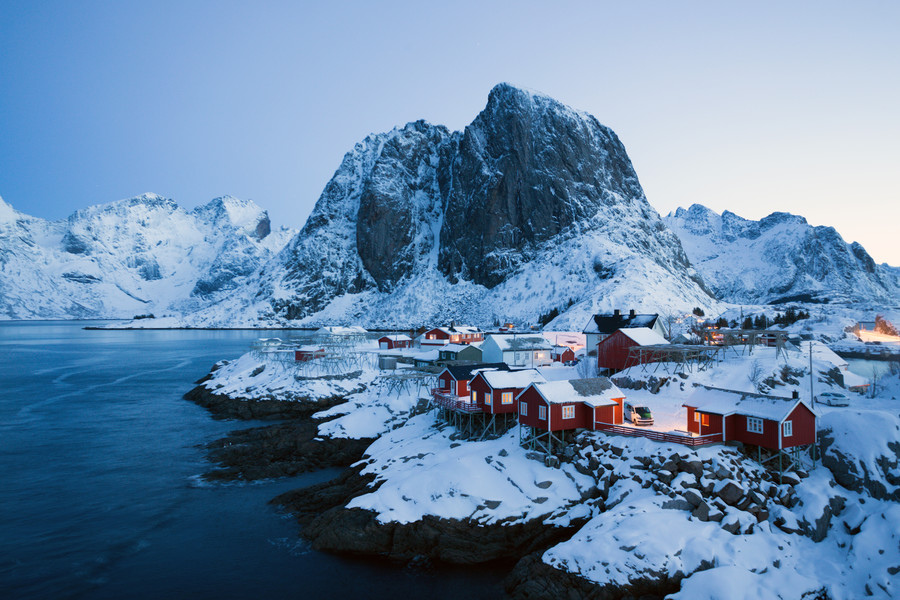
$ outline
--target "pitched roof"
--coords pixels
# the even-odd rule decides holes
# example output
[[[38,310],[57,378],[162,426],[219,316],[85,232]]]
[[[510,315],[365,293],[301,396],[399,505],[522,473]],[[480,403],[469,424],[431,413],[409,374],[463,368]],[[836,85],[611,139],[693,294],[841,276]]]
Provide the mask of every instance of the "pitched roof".
[[[449,372],[452,378],[457,381],[466,380],[471,380],[479,370],[488,369],[508,371],[510,367],[505,363],[480,363],[469,365],[457,365],[447,366],[444,370]]]
[[[583,331],[586,334],[612,334],[617,330],[623,328],[645,327],[649,328],[653,328],[659,318],[659,314],[636,314],[632,317],[629,312],[624,314],[595,314],[591,318]]]
[[[412,339],[408,335],[402,334],[394,334],[382,336],[379,340],[384,339],[389,339],[393,341],[409,341]]]
[[[473,326],[453,325],[443,327],[435,327],[428,330],[428,331],[439,330],[448,334],[470,334],[481,333],[481,330],[477,327]]]
[[[619,330],[625,335],[634,341],[639,345],[646,346],[664,344],[669,344],[669,342],[658,333],[646,327],[637,327],[633,328],[623,328]]]
[[[563,380],[543,383],[537,383],[533,386],[548,403],[557,404],[581,402],[593,407],[617,404],[614,398],[624,398],[625,394],[607,378],[603,377],[583,379]]]
[[[794,409],[798,404],[802,404],[812,412],[816,414],[805,401],[799,399],[774,397],[768,398],[761,398],[753,396],[746,396],[739,392],[731,392],[716,390],[696,390],[689,401],[684,402],[684,406],[692,407],[701,412],[726,416],[737,414],[779,422],[783,421]]]
[[[522,369],[524,370],[506,371],[488,370],[479,372],[492,389],[505,389],[512,388],[523,389],[532,383],[545,382],[546,380],[536,369]]]
[[[488,338],[493,340],[502,351],[520,351],[543,350],[551,350],[552,346],[548,340],[540,335],[517,335],[513,336],[505,335],[492,335]]]

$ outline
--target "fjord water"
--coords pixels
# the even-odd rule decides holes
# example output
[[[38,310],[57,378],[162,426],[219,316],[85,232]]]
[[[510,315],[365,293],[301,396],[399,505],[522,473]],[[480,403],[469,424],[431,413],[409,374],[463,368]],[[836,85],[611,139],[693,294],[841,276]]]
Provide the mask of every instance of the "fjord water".
[[[206,411],[181,397],[219,359],[237,358],[258,337],[303,335],[299,332],[212,331],[85,331],[86,322],[0,322],[0,598],[315,598],[355,596],[364,598],[429,597],[434,598],[494,598],[503,595],[499,574],[487,569],[412,569],[321,554],[308,549],[298,537],[296,523],[266,503],[277,494],[333,477],[336,470],[253,484],[205,484],[197,477],[209,468],[202,446],[235,429],[261,424],[216,420]]]

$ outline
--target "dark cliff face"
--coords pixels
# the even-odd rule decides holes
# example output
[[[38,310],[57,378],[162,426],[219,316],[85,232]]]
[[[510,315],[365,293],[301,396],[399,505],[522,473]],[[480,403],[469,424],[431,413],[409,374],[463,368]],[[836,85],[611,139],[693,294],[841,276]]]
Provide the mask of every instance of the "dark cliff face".
[[[531,94],[507,85],[499,85],[492,90],[486,108],[462,134],[457,154],[450,165],[450,187],[441,238],[440,268],[446,275],[459,276],[489,287],[496,286],[527,257],[534,246],[564,232],[576,222],[593,216],[599,207],[643,198],[643,193],[624,148],[614,133],[591,117],[582,116],[550,98]]]
[[[550,98],[502,84],[492,89],[486,107],[464,131],[451,133],[446,128],[418,121],[383,134],[370,135],[347,154],[324,190],[304,228],[279,257],[282,282],[264,282],[258,298],[281,288],[272,304],[275,314],[296,320],[324,310],[333,299],[345,294],[365,294],[404,293],[408,311],[430,310],[431,287],[463,282],[491,289],[506,283],[526,266],[543,257],[540,269],[548,269],[547,250],[555,245],[588,254],[596,253],[604,263],[621,263],[625,256],[654,261],[683,286],[705,293],[678,241],[647,202],[625,149],[614,133],[590,116],[575,111]],[[548,299],[554,306],[590,292],[597,275],[592,271],[573,273],[578,282],[574,297]],[[457,298],[466,306],[473,297]],[[470,287],[463,294],[482,293]]]

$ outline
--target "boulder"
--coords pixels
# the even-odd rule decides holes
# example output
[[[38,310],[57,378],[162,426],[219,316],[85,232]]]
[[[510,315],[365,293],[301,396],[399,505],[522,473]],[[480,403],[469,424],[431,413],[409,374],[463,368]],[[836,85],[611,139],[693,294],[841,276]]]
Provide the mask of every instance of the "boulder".
[[[723,485],[719,486],[716,491],[716,495],[729,505],[735,505],[744,495],[744,489],[739,485],[733,481],[728,481]]]

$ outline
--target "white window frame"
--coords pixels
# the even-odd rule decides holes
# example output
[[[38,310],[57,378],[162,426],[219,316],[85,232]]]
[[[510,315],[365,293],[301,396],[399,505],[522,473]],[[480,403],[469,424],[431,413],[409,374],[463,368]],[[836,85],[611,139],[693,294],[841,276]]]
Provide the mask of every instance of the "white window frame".
[[[748,433],[752,433],[763,434],[764,430],[763,419],[754,417],[747,417],[746,429]]]
[[[542,404],[539,408],[538,419],[541,420],[547,420],[547,407],[543,405]]]
[[[519,406],[519,414],[522,416],[527,416],[527,409],[528,405],[525,401],[520,401]]]
[[[574,405],[564,405],[562,408],[562,419],[574,419],[575,417]]]
[[[699,424],[700,422],[700,413],[696,411],[694,413],[694,422]]]
[[[783,422],[782,427],[782,437],[792,437],[792,420],[788,420]]]
[[[501,392],[501,404],[506,405],[513,404],[513,392]]]

